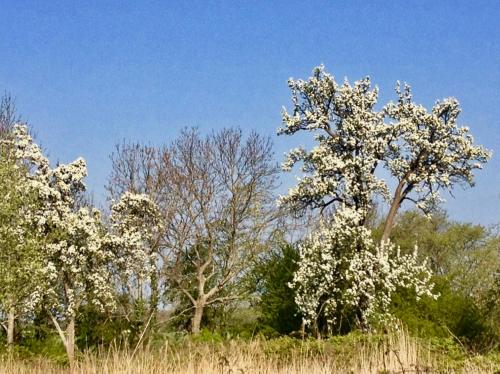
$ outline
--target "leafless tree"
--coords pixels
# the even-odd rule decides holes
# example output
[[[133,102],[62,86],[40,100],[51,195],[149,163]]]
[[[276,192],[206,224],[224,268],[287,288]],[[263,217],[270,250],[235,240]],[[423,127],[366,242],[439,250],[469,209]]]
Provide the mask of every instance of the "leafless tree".
[[[112,173],[108,179],[108,183],[106,187],[110,198],[118,200],[125,191],[136,193],[143,193],[156,196],[158,191],[158,181],[156,180],[158,159],[160,153],[158,149],[152,146],[144,145],[123,141],[122,143],[115,146],[115,150],[110,157],[112,164]]]
[[[186,296],[192,304],[193,312],[191,323],[191,332],[198,333],[205,307],[216,303],[222,303],[239,298],[238,282],[248,269],[252,260],[266,248],[266,240],[271,233],[269,224],[276,216],[273,193],[278,169],[273,162],[272,146],[269,139],[252,132],[245,140],[240,130],[226,129],[202,138],[196,130],[185,130],[169,150],[169,155],[164,157],[167,172],[163,177],[169,179],[171,203],[176,205],[175,214],[167,230],[168,246],[172,249],[173,257],[167,269],[171,286]]]
[[[17,114],[14,99],[9,94],[5,93],[3,97],[0,100],[0,139],[4,137],[12,128],[15,123],[20,122],[20,116]]]
[[[266,248],[273,221],[277,216],[274,193],[278,169],[273,160],[272,145],[270,139],[253,132],[245,138],[239,129],[226,129],[203,136],[196,129],[184,129],[176,141],[159,149],[135,144],[121,144],[112,157],[114,171],[107,186],[111,196],[116,196],[125,190],[147,193],[154,199],[161,211],[163,231],[156,243],[162,270],[158,275],[166,282],[174,298],[188,298],[192,310],[191,329],[193,333],[198,333],[203,313],[207,306],[237,299],[242,294],[237,282],[246,274],[253,259]]]

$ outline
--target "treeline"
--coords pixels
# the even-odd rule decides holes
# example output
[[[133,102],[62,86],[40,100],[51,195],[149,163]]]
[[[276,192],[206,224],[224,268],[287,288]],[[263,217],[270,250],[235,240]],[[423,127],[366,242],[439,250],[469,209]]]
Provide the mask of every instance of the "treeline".
[[[163,340],[169,333],[187,331],[197,335],[203,329],[222,335],[246,337],[291,335],[299,337],[344,334],[354,331],[382,331],[399,319],[415,334],[428,337],[451,337],[476,351],[498,349],[500,334],[500,236],[494,228],[453,222],[439,208],[439,190],[451,189],[455,183],[473,184],[473,171],[487,161],[491,153],[474,143],[468,129],[456,125],[460,109],[456,99],[444,99],[429,111],[413,102],[410,87],[397,88],[398,103],[388,103],[380,112],[375,111],[378,91],[371,88],[369,79],[340,85],[319,66],[308,81],[290,80],[293,106],[291,113],[284,112],[281,134],[312,133],[317,144],[312,150],[292,149],[281,168],[289,170],[298,163],[304,176],[285,196],[277,197],[280,168],[276,165],[271,138],[234,128],[212,131],[205,136],[195,129],[184,129],[177,138],[158,147],[124,141],[111,153],[112,169],[106,185],[109,205],[102,211],[93,206],[85,190],[86,165],[83,159],[53,167],[16,114],[12,99],[3,97],[0,109],[0,196],[0,312],[6,345],[38,351],[58,336],[72,363],[76,349]],[[393,192],[377,174],[382,167],[397,181]],[[383,215],[376,203],[388,202],[389,214]],[[400,211],[403,202],[414,203],[417,210]]]
[[[255,263],[263,253],[268,253],[279,232],[285,231],[277,224],[284,218],[274,203],[278,169],[274,161],[270,139],[254,133],[244,137],[240,129],[225,129],[203,137],[196,129],[186,129],[170,144],[157,148],[130,143],[119,144],[111,157],[113,166],[108,186],[110,204],[108,216],[92,205],[85,192],[86,165],[83,159],[53,167],[33,140],[26,125],[22,125],[13,114],[12,100],[5,98],[3,102],[2,155],[0,167],[2,199],[1,213],[0,304],[5,328],[7,345],[28,345],[46,339],[57,333],[66,350],[70,363],[74,360],[75,344],[92,346],[122,339],[132,342],[158,332],[161,325],[198,333],[210,314],[244,302],[252,292],[247,281]]]

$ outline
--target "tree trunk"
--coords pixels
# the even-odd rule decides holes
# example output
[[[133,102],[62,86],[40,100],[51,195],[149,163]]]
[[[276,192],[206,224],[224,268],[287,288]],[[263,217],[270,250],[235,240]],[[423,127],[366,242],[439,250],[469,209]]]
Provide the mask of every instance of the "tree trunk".
[[[200,331],[201,322],[205,305],[205,303],[203,302],[198,302],[196,306],[195,304],[195,309],[194,314],[192,320],[191,332],[194,334],[198,334]]]
[[[10,308],[8,313],[7,332],[7,345],[10,346],[13,344],[14,340],[15,319],[15,313],[13,308]]]
[[[151,323],[154,325],[156,321],[158,307],[159,299],[159,298],[158,275],[156,271],[156,270],[152,273],[151,278],[151,293],[150,298],[149,313],[151,317]]]
[[[68,325],[66,328],[66,353],[68,354],[69,368],[73,368],[75,361],[75,317],[71,317],[69,321]]]
[[[395,192],[387,218],[385,223],[382,237],[381,242],[384,242],[388,240],[393,227],[395,217],[401,204],[402,196],[401,196],[404,184],[402,180],[398,185]]]
[[[362,306],[358,304],[358,308],[355,313],[356,315],[357,322],[359,329],[363,332],[368,332],[368,327],[363,317]]]
[[[318,340],[321,340],[322,336],[321,338],[321,333],[317,322],[317,318],[314,322],[313,327],[314,332],[316,336],[317,341]]]
[[[66,328],[66,342],[65,346],[67,354],[70,367],[71,368],[73,368],[74,364],[75,341],[75,318],[71,317]]]
[[[62,330],[59,323],[52,313],[48,312],[54,324],[64,346],[67,354],[69,365],[72,370],[74,363],[75,341],[75,317],[73,316],[69,318],[67,326],[65,331]]]

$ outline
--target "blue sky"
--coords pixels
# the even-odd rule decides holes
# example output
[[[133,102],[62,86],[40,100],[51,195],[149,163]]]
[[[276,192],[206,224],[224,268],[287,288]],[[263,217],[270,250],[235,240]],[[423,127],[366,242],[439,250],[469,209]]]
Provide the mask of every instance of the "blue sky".
[[[290,94],[285,81],[290,77],[307,78],[313,67],[321,63],[340,80],[346,76],[353,80],[369,75],[381,90],[380,103],[394,98],[393,86],[396,80],[407,81],[413,86],[415,100],[428,106],[441,97],[456,96],[463,106],[462,121],[470,127],[478,142],[497,152],[477,178],[477,187],[463,191],[460,187],[445,206],[453,219],[489,224],[500,223],[500,1],[197,1],[84,1],[0,1],[0,14],[3,25],[0,32],[0,89],[14,95],[20,114],[35,128],[39,140],[55,161],[68,162],[79,156],[87,159],[89,170],[88,184],[98,201],[104,201],[104,185],[110,170],[109,156],[115,144],[124,138],[155,144],[171,141],[183,126],[197,126],[203,130],[235,125],[273,135],[278,161],[288,148],[306,142],[303,138],[274,137],[275,131],[280,124],[280,108],[290,104]]]

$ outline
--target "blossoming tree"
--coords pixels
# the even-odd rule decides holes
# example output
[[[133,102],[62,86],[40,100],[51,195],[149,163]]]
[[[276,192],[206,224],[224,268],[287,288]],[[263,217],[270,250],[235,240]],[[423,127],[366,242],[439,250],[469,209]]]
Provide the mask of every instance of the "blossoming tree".
[[[159,236],[158,231],[162,230],[158,208],[148,195],[132,193],[127,191],[122,194],[119,201],[112,205],[110,218],[111,224],[110,230],[105,239],[106,245],[113,253],[115,260],[112,265],[117,287],[120,285],[125,286],[129,295],[133,289],[143,291],[142,282],[149,281],[158,273],[158,263],[156,251],[157,246],[155,242]],[[150,310],[150,318],[154,318],[156,313],[157,299],[152,303],[156,306]],[[150,289],[151,296],[158,298],[157,294],[153,296],[154,290]],[[153,279],[152,283],[157,284]]]
[[[32,312],[39,302],[40,296],[37,287],[43,272],[43,258],[40,253],[43,243],[43,239],[39,234],[31,215],[39,206],[31,181],[32,175],[29,163],[25,163],[13,146],[14,137],[18,134],[18,130],[7,129],[3,134],[0,146],[0,286],[0,314],[8,320],[4,325],[7,333],[7,344],[10,345],[14,342],[15,324],[16,319]]]
[[[432,292],[428,282],[430,275],[423,264],[419,264],[416,255],[403,255],[388,241],[394,217],[404,200],[414,201],[419,207],[428,211],[440,188],[451,188],[455,182],[465,181],[472,185],[472,171],[488,160],[489,154],[484,148],[474,145],[467,128],[457,127],[459,108],[456,99],[448,99],[436,104],[431,113],[411,101],[410,89],[398,90],[399,100],[397,104],[390,103],[378,112],[375,108],[378,97],[378,88],[372,89],[369,77],[351,84],[347,80],[341,85],[320,66],[307,81],[289,79],[289,85],[292,91],[293,112],[283,111],[283,126],[278,133],[290,135],[303,131],[314,133],[317,145],[310,150],[299,148],[291,150],[283,164],[284,171],[301,162],[304,177],[279,201],[295,210],[320,209],[321,223],[314,233],[301,244],[300,265],[293,283],[297,289],[297,303],[308,324],[315,324],[321,316],[330,328],[341,325],[343,318],[354,317],[360,327],[367,329],[372,321],[385,316],[392,292],[398,287],[412,287],[418,297]],[[367,227],[367,219],[377,195],[389,201],[390,209],[381,243],[374,243]],[[398,185],[392,197],[387,182],[378,177],[378,171],[384,167],[397,179]],[[386,123],[386,117],[397,121]]]
[[[93,305],[101,310],[113,308],[115,303],[115,289],[112,281],[117,269],[126,273],[132,268],[143,268],[148,261],[148,256],[141,243],[148,240],[147,230],[142,229],[152,221],[147,218],[149,214],[154,215],[155,209],[146,197],[141,195],[127,194],[113,207],[113,226],[111,232],[107,232],[102,222],[100,210],[80,205],[77,200],[85,190],[84,179],[87,174],[85,162],[81,157],[71,163],[51,168],[47,159],[29,135],[26,126],[15,125],[11,147],[16,159],[29,171],[28,178],[30,190],[34,192],[39,203],[36,209],[27,209],[25,217],[36,225],[36,232],[43,237],[43,246],[37,254],[42,264],[40,275],[32,289],[32,293],[36,293],[37,297],[31,297],[29,302],[41,301],[43,308],[47,310],[65,347],[70,364],[74,362],[75,342],[75,323],[79,308],[84,303]],[[31,270],[26,266],[19,272],[28,274]],[[147,273],[146,266],[142,272]],[[142,225],[137,223],[143,219]]]
[[[85,207],[78,209],[75,204],[75,196],[84,190],[83,179],[86,175],[86,165],[84,159],[78,159],[72,163],[51,168],[48,160],[42,153],[40,148],[33,141],[26,126],[16,125],[14,128],[13,151],[17,160],[25,165],[31,172],[29,179],[30,188],[34,191],[39,202],[38,208],[26,211],[26,217],[36,224],[36,230],[43,238],[44,244],[38,254],[43,264],[43,273],[33,290],[43,302],[43,307],[48,310],[54,324],[65,346],[71,364],[74,357],[75,317],[79,306],[83,301],[105,304],[111,300],[112,290],[106,276],[108,255],[100,250],[101,232],[99,212]],[[29,269],[25,268],[23,273],[29,273]]]
[[[106,187],[109,193],[109,199],[113,201],[119,201],[125,196],[142,196],[141,203],[137,200],[135,211],[139,211],[153,213],[151,203],[155,206],[153,215],[147,215],[133,224],[137,228],[141,224],[149,227],[146,232],[149,236],[144,248],[148,255],[150,263],[147,267],[151,270],[149,277],[145,277],[141,268],[128,274],[127,278],[134,281],[130,283],[125,279],[117,279],[117,283],[123,283],[119,287],[123,289],[127,288],[123,296],[127,296],[120,305],[124,313],[142,319],[144,323],[150,318],[153,327],[161,298],[161,290],[165,284],[165,273],[162,268],[169,251],[163,246],[163,225],[172,210],[172,205],[169,200],[168,193],[161,193],[165,185],[161,176],[161,151],[155,147],[132,143],[124,142],[117,145],[115,151],[110,157],[112,165],[112,172]],[[115,209],[113,212],[115,229],[121,231],[125,229],[124,224],[119,224],[121,213]],[[125,206],[118,208],[122,213],[130,208],[124,208],[133,202],[128,198]],[[144,199],[146,196],[150,199],[148,204]]]

